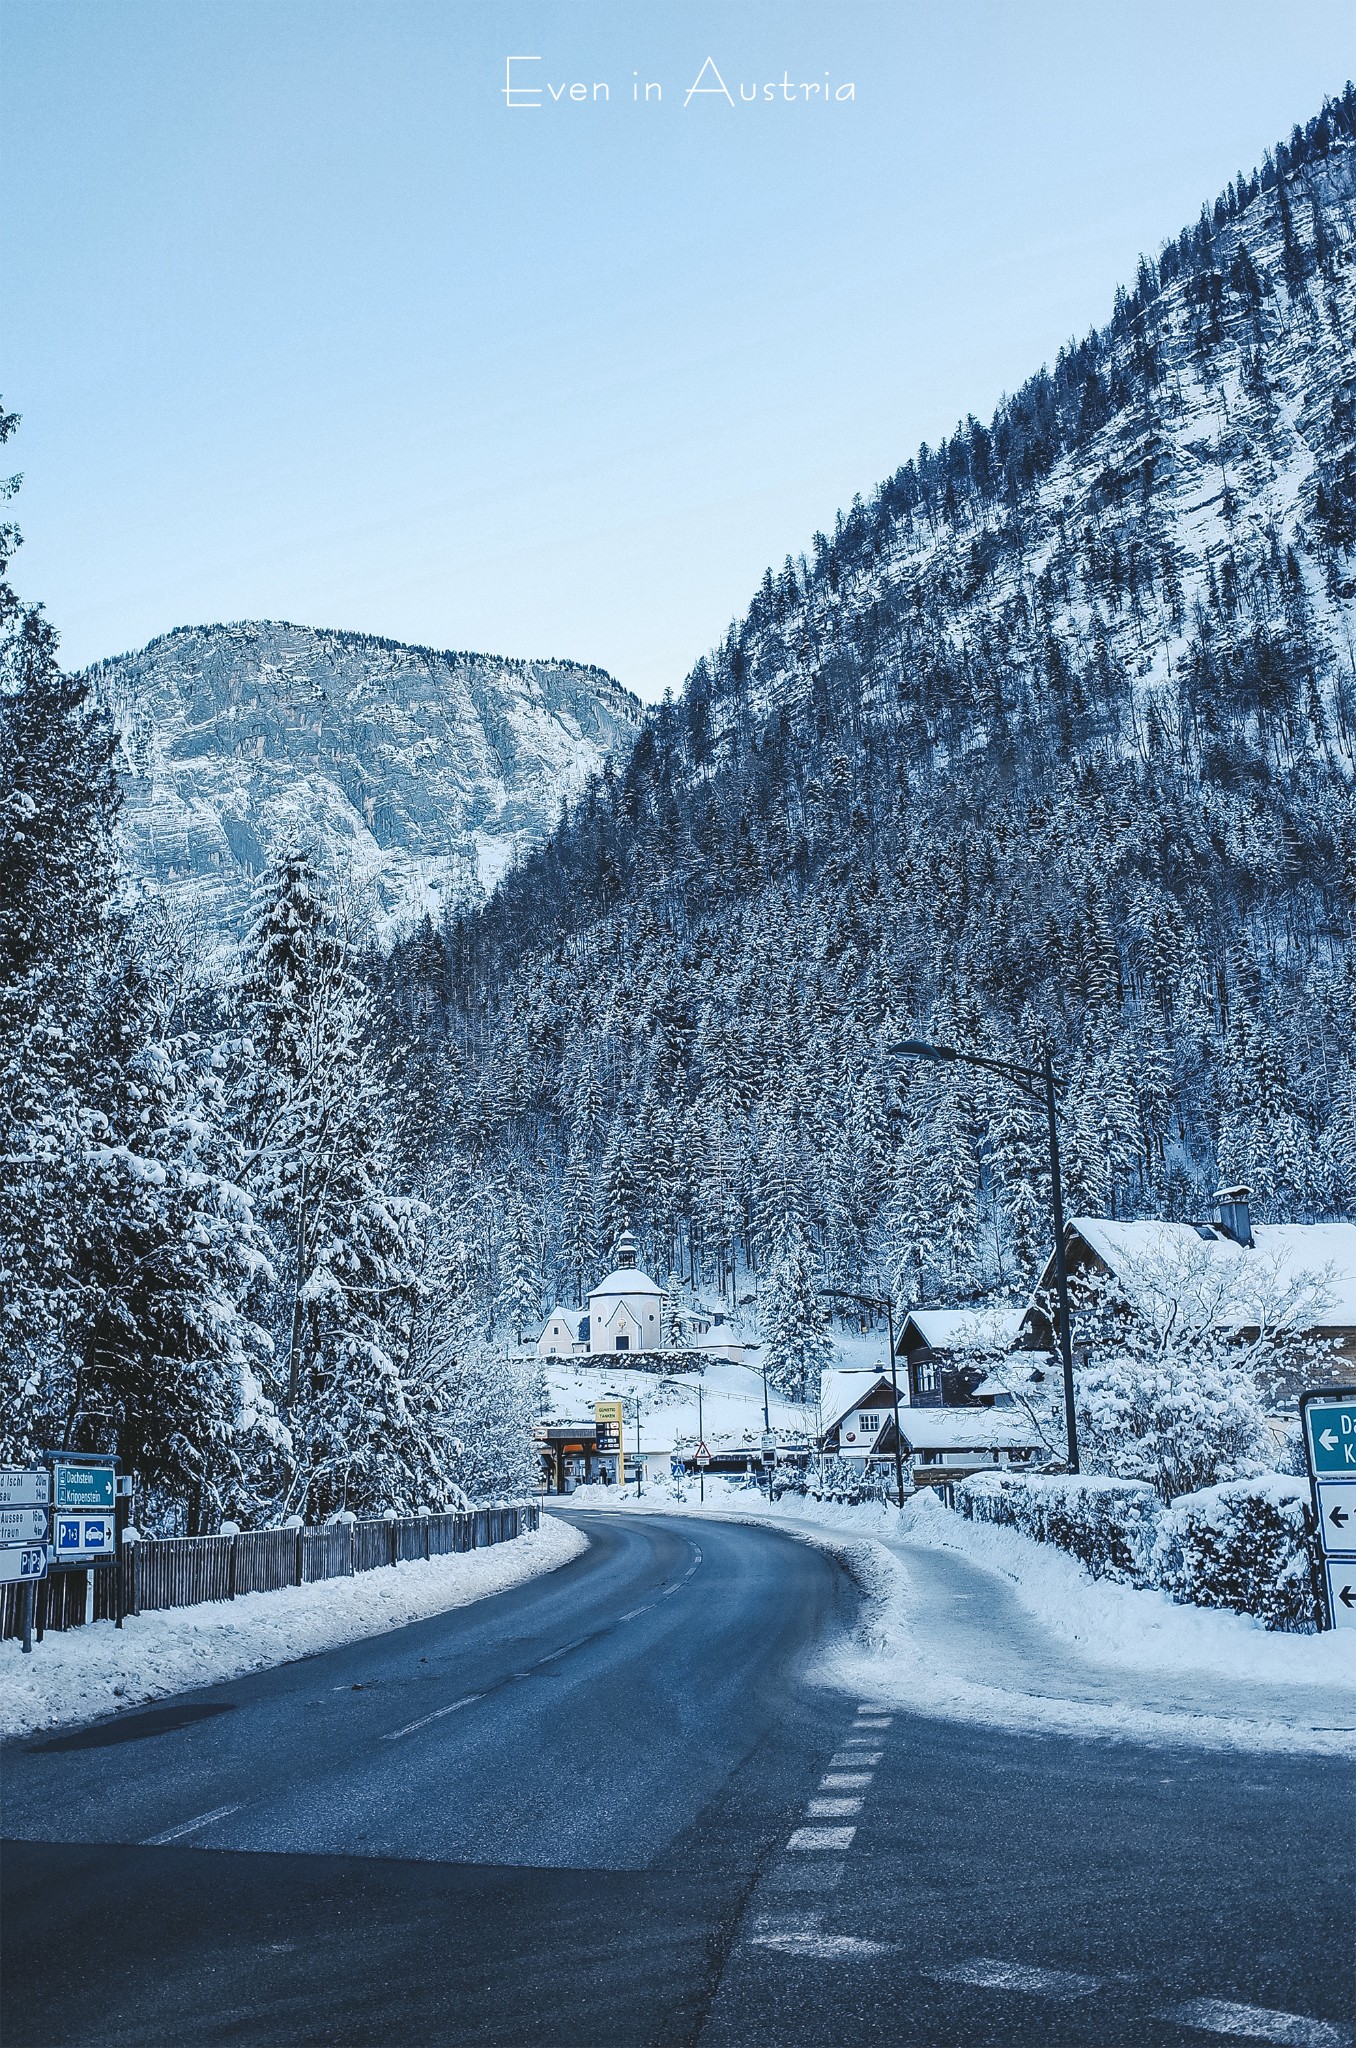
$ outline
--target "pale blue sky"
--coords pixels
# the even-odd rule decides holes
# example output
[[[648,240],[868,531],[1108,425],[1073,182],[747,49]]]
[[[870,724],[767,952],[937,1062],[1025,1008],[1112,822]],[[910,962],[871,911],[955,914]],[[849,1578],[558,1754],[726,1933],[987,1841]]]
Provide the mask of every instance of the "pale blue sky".
[[[984,415],[1071,334],[1100,322],[1136,262],[1354,71],[1351,7],[1322,0],[932,0],[624,0],[6,0],[3,105],[5,398],[23,412],[20,587],[46,601],[71,664],[128,648],[178,624],[267,615],[449,646],[597,661],[647,697],[678,683],[774,564],[965,411]],[[682,101],[708,54],[735,94],[767,79],[854,84],[854,100]],[[500,89],[507,53],[540,54],[522,78],[588,84],[591,97],[508,111]],[[632,74],[662,85],[662,103],[631,101]]]

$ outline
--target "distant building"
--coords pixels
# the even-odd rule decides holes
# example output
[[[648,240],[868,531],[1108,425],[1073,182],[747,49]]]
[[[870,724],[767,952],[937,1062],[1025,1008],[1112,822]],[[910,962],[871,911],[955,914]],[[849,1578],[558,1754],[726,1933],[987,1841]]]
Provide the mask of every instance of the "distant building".
[[[588,1294],[588,1326],[587,1348],[589,1355],[655,1350],[661,1347],[663,1289],[638,1266],[638,1246],[630,1230],[624,1231],[616,1246],[616,1267]]]
[[[967,1308],[914,1309],[906,1317],[896,1343],[901,1399],[913,1407],[959,1407],[985,1402],[979,1391],[994,1358],[1007,1352],[1016,1341],[1024,1317],[1021,1308],[982,1306]]]
[[[678,1333],[667,1340],[664,1290],[638,1266],[638,1242],[628,1229],[617,1242],[614,1269],[589,1292],[586,1309],[556,1305],[544,1323],[536,1347],[540,1359],[614,1356],[619,1353],[654,1353],[664,1350],[698,1354],[742,1365],[759,1346],[744,1340],[722,1314],[694,1308],[682,1310]]]
[[[956,1480],[975,1472],[1010,1466],[1036,1468],[1049,1454],[1028,1418],[980,1406],[916,1408],[904,1402],[900,1387],[899,1436],[901,1459],[910,1485],[918,1486]],[[888,1370],[834,1370],[823,1375],[820,1406],[820,1450],[826,1457],[858,1462],[863,1469],[893,1470],[895,1452],[894,1389]]]
[[[661,1348],[663,1289],[638,1266],[638,1248],[634,1236],[626,1230],[617,1243],[614,1269],[589,1292],[586,1310],[557,1305],[547,1318],[536,1345],[539,1357],[577,1357],[653,1351]]]

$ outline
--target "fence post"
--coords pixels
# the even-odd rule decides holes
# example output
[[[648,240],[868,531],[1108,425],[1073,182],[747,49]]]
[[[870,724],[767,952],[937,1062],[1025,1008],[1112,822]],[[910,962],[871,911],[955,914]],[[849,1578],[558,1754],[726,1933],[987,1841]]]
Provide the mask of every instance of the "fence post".
[[[303,1521],[301,1516],[293,1514],[285,1519],[284,1528],[292,1528],[295,1532],[295,1575],[294,1582],[298,1587],[304,1583]]]
[[[140,1597],[138,1553],[139,1549],[139,1531],[130,1524],[122,1530],[122,1549],[118,1564],[119,1572],[123,1582],[121,1598],[122,1611],[136,1616],[140,1615]]]

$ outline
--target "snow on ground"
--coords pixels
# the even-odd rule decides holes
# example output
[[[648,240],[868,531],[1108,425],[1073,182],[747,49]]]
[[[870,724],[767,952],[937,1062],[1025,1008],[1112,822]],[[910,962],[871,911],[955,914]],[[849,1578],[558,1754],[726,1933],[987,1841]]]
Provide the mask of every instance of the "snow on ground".
[[[555,1422],[592,1421],[594,1402],[617,1396],[627,1404],[626,1451],[631,1456],[636,1447],[632,1418],[636,1401],[640,1402],[641,1429],[640,1448],[644,1454],[666,1456],[678,1441],[695,1441],[698,1430],[698,1390],[701,1394],[701,1422],[707,1441],[745,1443],[756,1457],[764,1424],[764,1384],[760,1369],[713,1359],[701,1368],[664,1374],[615,1362],[611,1357],[545,1360],[550,1419]],[[814,1429],[815,1410],[793,1402],[769,1385],[767,1399],[771,1427],[779,1436],[804,1440]]]
[[[1272,1751],[1349,1754],[1356,1735],[1356,1631],[1302,1636],[1269,1632],[1251,1617],[1175,1603],[1163,1594],[1093,1579],[1072,1557],[1008,1529],[964,1521],[929,1495],[918,1495],[901,1511],[883,1504],[856,1507],[787,1496],[772,1506],[748,1489],[711,1479],[704,1509],[686,1481],[681,1504],[668,1488],[618,1502],[614,1489],[580,1489],[570,1504],[757,1519],[790,1530],[844,1557],[866,1596],[856,1636],[827,1647],[817,1669],[822,1682],[927,1715],[1025,1730]]]
[[[347,1578],[128,1617],[122,1630],[105,1621],[46,1636],[26,1658],[17,1639],[0,1642],[0,1737],[89,1721],[103,1714],[324,1651],[474,1602],[561,1566],[588,1547],[584,1535],[557,1519],[546,1518],[539,1530],[485,1549],[373,1570]]]

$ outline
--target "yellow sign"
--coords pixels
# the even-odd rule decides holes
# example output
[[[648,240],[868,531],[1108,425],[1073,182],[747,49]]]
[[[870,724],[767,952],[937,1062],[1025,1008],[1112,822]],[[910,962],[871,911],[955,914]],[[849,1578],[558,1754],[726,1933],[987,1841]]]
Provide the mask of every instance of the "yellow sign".
[[[615,1454],[620,1462],[623,1446],[622,1438],[624,1415],[623,1403],[619,1400],[605,1400],[594,1403],[594,1409],[598,1452]]]

